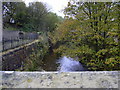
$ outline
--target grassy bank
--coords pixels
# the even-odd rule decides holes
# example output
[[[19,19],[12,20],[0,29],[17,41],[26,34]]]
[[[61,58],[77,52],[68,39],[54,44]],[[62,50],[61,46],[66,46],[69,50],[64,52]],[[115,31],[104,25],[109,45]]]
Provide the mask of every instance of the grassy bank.
[[[25,61],[21,67],[20,69],[17,70],[24,71],[34,71],[38,70],[41,71],[42,70],[41,65],[42,62],[44,58],[48,53],[49,51],[48,52],[49,46],[47,39],[46,33],[44,33],[40,36],[39,41],[40,42],[35,43],[31,49],[32,49],[32,51],[30,55],[26,57],[28,58],[25,59]]]

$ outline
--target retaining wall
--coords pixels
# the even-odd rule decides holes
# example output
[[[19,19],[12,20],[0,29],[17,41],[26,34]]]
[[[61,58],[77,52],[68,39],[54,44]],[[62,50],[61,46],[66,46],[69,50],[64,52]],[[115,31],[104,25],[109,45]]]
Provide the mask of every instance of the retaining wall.
[[[27,44],[23,46],[10,50],[6,53],[3,52],[2,55],[3,53],[2,58],[2,70],[5,71],[15,71],[15,70],[20,68],[20,66],[21,68],[26,59],[33,51],[33,49],[36,50],[37,49],[37,45],[38,41],[34,42],[33,43],[29,45],[30,44]]]

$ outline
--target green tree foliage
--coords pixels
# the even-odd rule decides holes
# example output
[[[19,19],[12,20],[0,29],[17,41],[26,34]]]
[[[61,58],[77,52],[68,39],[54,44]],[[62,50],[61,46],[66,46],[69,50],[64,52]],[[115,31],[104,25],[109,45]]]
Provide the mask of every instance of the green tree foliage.
[[[89,70],[118,70],[120,69],[118,65],[119,65],[120,61],[119,44],[118,44],[120,40],[119,34],[120,36],[119,29],[119,5],[118,3],[108,2],[81,2],[83,3],[76,1],[78,0],[71,0],[71,2],[68,2],[68,6],[69,7],[65,8],[66,19],[63,24],[59,25],[59,27],[56,31],[55,33],[54,40],[52,41],[58,42],[62,42],[58,49],[53,50],[57,53],[68,56],[73,57],[78,57],[80,62],[87,66]]]
[[[24,3],[10,2],[3,2],[3,19],[4,27],[8,26],[6,25],[10,25],[14,23],[15,23],[16,12],[20,11],[18,9],[18,7],[20,7],[20,3],[24,9],[25,4]],[[22,8],[20,8],[20,9],[21,9]]]
[[[47,31],[54,31],[57,26],[57,22],[58,24],[60,20],[59,19],[59,15],[58,17],[55,13],[49,12],[47,15],[46,19],[45,17],[46,21],[46,27]]]
[[[3,18],[4,28],[12,27],[23,31],[33,31],[37,32],[44,31],[51,31],[55,29],[57,25],[57,23],[61,20],[60,17],[55,14],[51,12],[50,13],[46,6],[47,5],[45,5],[41,2],[33,2],[29,3],[29,6],[26,6],[24,2],[4,2],[3,5]]]
[[[28,11],[29,15],[29,21],[31,24],[33,29],[36,31],[44,30],[45,28],[45,22],[44,18],[45,18],[48,12],[48,11],[45,5],[42,4],[44,3],[38,2],[31,2],[33,3],[29,3]]]
[[[22,70],[27,71],[34,71],[38,69],[38,67],[40,71],[42,71],[42,67],[40,67],[43,60],[45,56],[48,52],[48,47],[46,47],[45,43],[44,45],[40,42],[38,42],[36,46],[38,48],[36,49],[37,48],[32,48],[32,52],[33,51],[30,55],[31,56],[29,56],[25,59],[25,63],[24,63],[22,68],[18,69],[19,72],[19,70],[24,71]]]
[[[4,2],[3,5],[3,27],[6,28],[12,27],[18,29],[24,28],[27,23],[28,25],[29,19],[28,17],[29,15],[28,11],[27,13],[28,9],[25,4],[24,2]]]

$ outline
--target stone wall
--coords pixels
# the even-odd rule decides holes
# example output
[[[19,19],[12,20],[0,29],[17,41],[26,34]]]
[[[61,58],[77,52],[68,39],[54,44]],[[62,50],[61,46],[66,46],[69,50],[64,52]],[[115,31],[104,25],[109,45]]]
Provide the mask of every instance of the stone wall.
[[[22,47],[18,47],[18,48],[14,50],[4,54],[3,56],[2,54],[2,70],[5,71],[15,71],[15,70],[20,68],[20,66],[21,68],[24,63],[26,59],[33,51],[32,49],[37,50],[37,43],[33,43],[33,44],[27,46],[27,45]]]
[[[119,72],[117,71],[100,71],[94,72],[90,71],[80,72],[11,72],[3,71],[2,74],[2,80],[1,85],[2,83],[2,88],[115,88],[117,89],[119,85],[117,84],[119,84],[118,79],[119,81]]]

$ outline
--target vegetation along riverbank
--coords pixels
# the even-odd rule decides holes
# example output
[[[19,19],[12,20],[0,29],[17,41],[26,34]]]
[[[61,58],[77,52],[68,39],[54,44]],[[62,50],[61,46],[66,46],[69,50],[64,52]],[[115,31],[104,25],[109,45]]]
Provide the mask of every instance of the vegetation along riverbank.
[[[119,26],[120,20],[120,3],[118,2],[80,2],[76,0],[70,0],[64,10],[63,9],[65,16],[64,18],[55,14],[55,13],[51,12],[48,7],[44,3],[40,2],[31,2],[27,7],[24,2],[4,2],[3,5],[3,29],[6,30],[19,30],[25,32],[33,32],[39,34],[39,44],[38,42],[35,49],[34,47],[30,54],[26,59],[25,57],[25,62],[21,70],[26,71],[32,71],[36,70],[40,71],[45,70],[46,67],[50,69],[55,71],[57,66],[56,64],[56,60],[64,56],[73,58],[81,63],[87,70],[92,71],[103,71],[120,70],[119,63],[120,65],[120,28],[119,30],[120,24]]]

